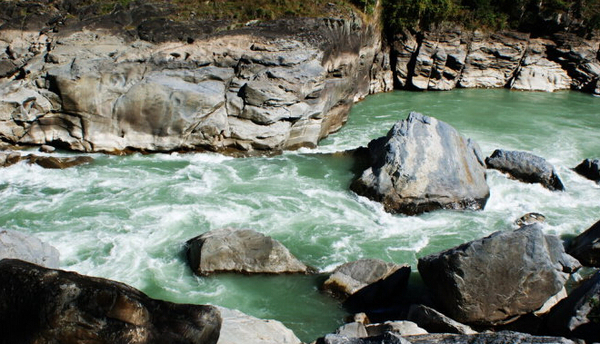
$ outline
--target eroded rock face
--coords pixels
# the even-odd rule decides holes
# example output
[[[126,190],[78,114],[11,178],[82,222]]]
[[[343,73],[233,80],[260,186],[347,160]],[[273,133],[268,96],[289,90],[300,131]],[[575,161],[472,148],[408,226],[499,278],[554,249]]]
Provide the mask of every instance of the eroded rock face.
[[[489,195],[484,164],[478,145],[474,142],[465,138],[449,125],[434,118],[412,112],[407,119],[396,123],[386,136],[369,142],[370,167],[350,186],[352,190],[361,195],[382,203],[387,211],[395,213],[415,214],[437,209],[483,209]]]
[[[205,275],[220,272],[263,273],[275,274],[280,273],[311,273],[313,269],[305,265],[295,257],[278,241],[252,230],[239,230],[227,228],[207,232],[187,242],[187,255],[190,266],[196,274]]]
[[[363,259],[356,261],[347,263],[337,267],[325,282],[322,287],[324,290],[342,298],[345,302],[346,306],[356,311],[361,311],[369,309],[374,309],[378,307],[389,307],[399,300],[407,285],[411,270],[410,266],[390,263],[377,259]]]
[[[119,343],[183,343],[212,344],[217,343],[221,324],[221,318],[217,309],[211,306],[177,304],[152,299],[135,289],[120,283],[103,279],[84,276],[75,273],[49,269],[36,265],[18,260],[5,259],[0,262],[0,320],[3,325],[0,329],[0,336],[5,343],[75,343],[88,342],[112,344]]]
[[[598,221],[588,229],[572,240],[567,250],[568,253],[577,259],[585,266],[600,267],[600,221]]]
[[[554,191],[563,191],[564,187],[553,166],[544,159],[540,157],[527,152],[499,150],[494,151],[492,155],[485,160],[488,167],[504,172],[517,179],[527,183],[538,183],[547,188]]]
[[[57,249],[49,244],[45,243],[33,236],[24,234],[13,230],[0,229],[0,260],[8,258],[11,259],[17,259],[50,268],[59,268],[59,253]]]
[[[93,152],[200,150],[249,152],[255,150],[274,152],[306,146],[314,147],[319,140],[341,127],[353,102],[371,93],[391,90],[393,85],[389,56],[382,53],[380,34],[359,19],[294,19],[262,23],[223,33],[199,32],[197,26],[160,19],[167,15],[149,4],[129,11],[123,10],[105,17],[56,26],[52,31],[42,26],[27,31],[17,30],[9,23],[0,28],[0,51],[14,51],[0,67],[0,137],[7,142],[26,144],[52,144],[80,151]],[[117,26],[138,28],[118,33]]]
[[[433,290],[443,308],[444,313],[461,323],[491,325],[501,323],[523,314],[539,309],[551,297],[561,291],[571,272],[579,268],[579,263],[572,257],[566,254],[559,237],[544,235],[540,226],[536,224],[522,227],[514,231],[497,232],[485,238],[470,242],[437,254],[430,255],[419,259],[418,268],[427,286]]]

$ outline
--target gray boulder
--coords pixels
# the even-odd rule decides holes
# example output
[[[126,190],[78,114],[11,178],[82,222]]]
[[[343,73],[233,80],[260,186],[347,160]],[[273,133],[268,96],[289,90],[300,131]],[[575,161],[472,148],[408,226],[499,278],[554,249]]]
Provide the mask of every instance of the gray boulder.
[[[41,241],[35,237],[11,230],[2,229],[0,232],[0,260],[7,258],[13,259],[17,259],[50,268],[59,268],[59,253],[57,249],[50,245]]]
[[[596,342],[600,342],[600,272],[596,272],[593,276],[571,292],[568,297],[564,299],[555,306],[548,315],[546,325],[548,332],[552,334],[583,339],[588,343]]]
[[[378,259],[363,259],[356,261],[347,263],[337,267],[324,283],[322,288],[327,291],[342,298],[346,307],[354,311],[361,311],[378,308],[383,306],[388,307],[399,301],[399,299],[406,288],[411,273],[411,269],[409,265],[398,265],[393,263],[389,263]]]
[[[567,249],[568,253],[580,261],[582,265],[587,266],[600,267],[600,220],[584,232],[579,235],[571,241]]]
[[[473,334],[477,332],[467,325],[458,322],[431,308],[424,305],[411,305],[407,316],[407,320],[414,322],[420,327],[431,333],[444,333],[467,334]]]
[[[222,322],[219,338],[217,344],[301,344],[301,341],[296,337],[294,333],[280,322],[275,320],[265,320],[250,316],[239,311],[221,307],[217,307],[221,314]]]
[[[19,260],[5,259],[0,262],[0,337],[3,343],[38,343],[42,344],[91,342],[101,344],[189,343],[204,344],[216,344],[219,336],[221,321],[218,309],[211,306],[178,304],[152,299],[141,292],[124,284],[104,279],[83,276],[76,273],[49,269]]]
[[[485,161],[488,167],[507,173],[514,178],[527,183],[539,183],[543,186],[553,191],[557,190],[562,191],[564,187],[553,166],[544,159],[540,157],[527,152],[517,151],[509,151],[497,149]]]
[[[532,312],[542,307],[549,298],[560,292],[572,272],[580,267],[579,263],[565,252],[559,237],[544,234],[538,224],[521,227],[515,231],[497,232],[485,238],[472,241],[440,253],[419,258],[418,268],[425,283],[434,292],[445,314],[462,323],[472,324],[491,325],[509,322],[520,315]]]
[[[264,273],[274,274],[283,273],[312,273],[313,269],[305,265],[292,255],[281,243],[274,239],[252,230],[240,230],[227,228],[210,231],[187,241],[187,257],[191,268],[197,275],[207,275],[219,272]]]
[[[600,159],[585,159],[577,166],[574,169],[577,173],[591,180],[600,181]]]
[[[489,196],[489,188],[486,182],[485,166],[478,145],[474,142],[465,138],[449,125],[434,118],[411,112],[406,120],[397,122],[385,137],[369,142],[370,167],[365,170],[359,178],[352,183],[351,189],[358,194],[382,203],[386,211],[394,213],[416,214],[437,209],[483,209]]]

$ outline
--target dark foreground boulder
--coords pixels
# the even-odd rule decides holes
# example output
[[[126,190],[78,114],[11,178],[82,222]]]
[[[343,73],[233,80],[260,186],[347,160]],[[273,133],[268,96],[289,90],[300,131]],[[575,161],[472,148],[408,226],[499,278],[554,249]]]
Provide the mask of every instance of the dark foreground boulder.
[[[489,196],[489,190],[486,180],[485,167],[481,153],[476,143],[463,137],[452,126],[433,118],[412,111],[407,119],[396,123],[386,136],[370,142],[368,146],[371,163],[358,179],[352,183],[351,189],[358,194],[382,203],[388,212],[396,213],[415,214],[437,209],[483,209]]]
[[[410,265],[401,265],[390,263],[377,259],[363,259],[357,261],[346,263],[336,268],[323,285],[323,289],[343,299],[346,306],[354,311],[363,311],[380,307],[385,306],[389,307],[398,302],[407,285],[411,270]]]
[[[568,247],[567,252],[574,257],[579,260],[582,265],[587,266],[600,267],[600,220],[584,232],[572,240]]]
[[[600,271],[570,293],[568,297],[564,299],[555,306],[548,315],[547,320],[547,331],[552,334],[583,339],[589,343],[596,342],[600,342]]]
[[[487,237],[467,243],[440,253],[427,256],[419,259],[418,268],[424,281],[437,297],[445,314],[462,323],[488,325],[494,325],[509,321],[514,317],[537,310],[551,297],[561,291],[571,272],[579,268],[579,263],[573,258],[565,253],[560,238],[544,234],[538,224],[521,227],[515,231],[497,232]]]
[[[276,274],[281,273],[310,273],[314,270],[302,263],[287,250],[281,243],[274,239],[252,230],[242,230],[226,228],[210,231],[187,241],[187,257],[191,268],[197,275],[206,275],[219,272],[264,273]]]
[[[495,333],[484,333],[468,335],[448,334],[429,334],[403,337],[395,333],[387,332],[381,335],[367,338],[350,338],[339,335],[331,334],[317,340],[316,344],[505,344],[509,343],[514,344],[529,344],[533,343],[540,344],[577,344],[573,341],[562,337],[536,336],[523,333],[503,331]]]
[[[213,344],[218,340],[221,323],[221,318],[218,310],[211,306],[178,304],[152,299],[141,292],[124,284],[104,279],[83,276],[76,273],[49,269],[19,260],[4,259],[0,264],[0,343],[31,343],[42,344],[49,343],[145,344],[152,343],[180,343]]]
[[[600,159],[585,159],[577,166],[574,169],[577,173],[591,180],[600,181]]]
[[[539,183],[543,186],[553,191],[557,190],[560,191],[564,190],[564,186],[555,171],[554,167],[544,159],[540,157],[527,152],[515,151],[508,151],[499,149],[494,151],[492,155],[485,160],[488,167],[507,173],[516,179],[528,183]]]
[[[16,231],[1,229],[0,232],[0,260],[7,258],[22,260],[50,268],[59,268],[59,253],[57,249],[49,244],[45,243],[33,236],[27,235]]]

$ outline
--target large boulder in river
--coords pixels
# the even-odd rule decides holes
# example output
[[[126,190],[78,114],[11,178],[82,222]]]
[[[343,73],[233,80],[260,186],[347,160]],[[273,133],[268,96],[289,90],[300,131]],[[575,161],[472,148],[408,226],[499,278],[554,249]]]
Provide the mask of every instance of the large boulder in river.
[[[600,220],[584,232],[579,235],[571,241],[567,249],[568,253],[577,259],[585,266],[589,266],[600,267]]]
[[[104,279],[83,276],[76,273],[49,269],[19,260],[4,259],[0,263],[0,337],[3,343],[84,343],[113,344],[182,343],[213,344],[217,342],[221,324],[221,320],[218,309],[211,306],[178,304],[152,299],[139,291],[124,284]]]
[[[585,159],[577,166],[574,169],[577,173],[591,180],[600,181],[600,159]]]
[[[560,240],[557,236],[544,235],[539,224],[522,227],[514,231],[496,232],[487,237],[466,243],[443,252],[420,258],[418,264],[419,271],[426,285],[433,290],[445,314],[462,323],[489,325],[503,323],[517,316],[540,309],[549,298],[561,291],[571,272],[579,268],[579,263],[565,252]]]
[[[311,273],[313,269],[305,265],[290,253],[279,241],[252,230],[224,228],[207,232],[197,237],[190,239],[187,243],[187,257],[191,268],[197,275],[206,275],[219,272],[265,273],[273,274],[284,273]]]
[[[557,335],[579,338],[586,340],[587,343],[600,342],[600,272],[596,272],[592,277],[587,280],[571,292],[568,297],[564,299],[555,306],[548,315],[546,325],[548,332]]]
[[[50,268],[59,268],[59,253],[57,249],[49,244],[45,243],[33,236],[11,230],[1,229],[0,232],[0,260],[7,258],[23,260],[32,263]]]
[[[564,187],[553,166],[544,159],[540,157],[527,152],[517,151],[509,151],[497,149],[485,160],[488,167],[495,169],[508,174],[516,179],[520,180],[527,183],[539,183],[543,186],[551,190],[564,190]]]
[[[382,203],[387,211],[394,213],[416,214],[437,209],[483,209],[489,196],[489,188],[486,182],[485,164],[477,144],[461,135],[452,127],[446,123],[412,111],[406,120],[397,122],[385,137],[374,140],[369,143],[370,167],[365,170],[359,178],[352,183],[351,189],[361,195]]]
[[[239,311],[222,307],[217,307],[220,312],[222,319],[222,324],[219,339],[217,344],[301,344],[301,342],[291,330],[278,321],[274,320],[265,320],[250,316]]]
[[[322,288],[327,291],[340,297],[345,300],[345,305],[355,311],[362,311],[379,307],[385,306],[389,307],[398,301],[403,292],[406,288],[410,275],[411,269],[409,265],[398,265],[393,263],[389,263],[378,259],[363,259],[356,261],[347,263],[337,267],[324,283]]]

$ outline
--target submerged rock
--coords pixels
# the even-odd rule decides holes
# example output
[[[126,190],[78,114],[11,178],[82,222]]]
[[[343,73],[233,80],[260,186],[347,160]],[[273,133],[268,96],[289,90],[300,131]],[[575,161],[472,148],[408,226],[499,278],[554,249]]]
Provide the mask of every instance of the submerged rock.
[[[555,306],[548,315],[546,326],[549,333],[575,338],[584,339],[587,343],[600,342],[600,272],[596,272],[593,276],[571,292],[568,297],[564,299]]]
[[[25,157],[30,163],[34,163],[44,168],[51,169],[64,169],[90,163],[95,160],[91,157],[87,156],[65,157],[41,156],[29,155]]]
[[[449,125],[434,118],[411,112],[406,120],[397,122],[385,137],[374,140],[369,143],[370,165],[351,186],[352,191],[384,204],[385,211],[395,213],[416,214],[437,209],[483,209],[489,196],[489,188],[486,182],[485,166],[478,145],[474,142],[465,138]]]
[[[221,307],[217,307],[221,314],[222,322],[219,338],[217,344],[301,344],[301,342],[295,335],[293,331],[284,326],[281,322],[274,320],[265,320],[253,317],[236,310]]]
[[[591,180],[600,181],[600,159],[585,159],[577,166],[574,169],[577,173]]]
[[[431,288],[442,306],[445,314],[460,322],[470,324],[492,325],[504,323],[513,320],[517,316],[532,312],[542,307],[549,298],[561,291],[570,274],[581,266],[573,257],[566,254],[559,238],[551,235],[544,235],[538,224],[521,227],[515,231],[497,232],[485,238],[469,242],[443,252],[419,258],[418,268],[426,285]]]
[[[389,307],[398,301],[403,292],[406,288],[411,270],[410,266],[390,263],[377,259],[363,259],[356,261],[347,263],[337,267],[324,283],[322,288],[327,291],[335,295],[339,296],[345,301],[345,305],[355,311],[363,311],[369,309],[373,309],[384,306]]]
[[[488,167],[504,172],[521,181],[528,183],[539,183],[543,186],[554,191],[556,190],[561,191],[565,189],[553,166],[544,159],[540,157],[527,152],[517,151],[509,151],[497,149],[485,161]]]
[[[580,261],[582,265],[587,266],[600,267],[600,221],[598,221],[588,229],[579,235],[571,241],[568,247],[567,252]]]
[[[305,265],[295,257],[279,241],[252,230],[240,230],[228,228],[210,231],[187,241],[187,257],[191,268],[197,275],[206,275],[219,272],[265,273],[273,274],[284,273],[312,273],[313,269]]]
[[[7,167],[17,163],[21,160],[21,154],[17,152],[0,152],[0,167]]]
[[[178,304],[152,299],[139,291],[124,284],[104,279],[83,276],[76,273],[49,269],[19,260],[4,259],[0,263],[0,323],[0,338],[7,343],[73,343],[90,342],[102,344],[128,343],[135,344],[158,343],[182,343],[215,344],[218,340],[221,323],[221,318],[217,309],[211,306]]]
[[[516,225],[520,227],[527,225],[532,225],[530,224],[538,223],[542,224],[546,222],[546,218],[543,214],[532,212],[533,213],[528,213],[522,216],[518,219],[515,222]]]
[[[7,258],[13,259],[17,259],[50,268],[59,268],[59,253],[57,249],[49,244],[45,243],[33,236],[24,234],[17,231],[2,229],[0,231],[0,260]]]

